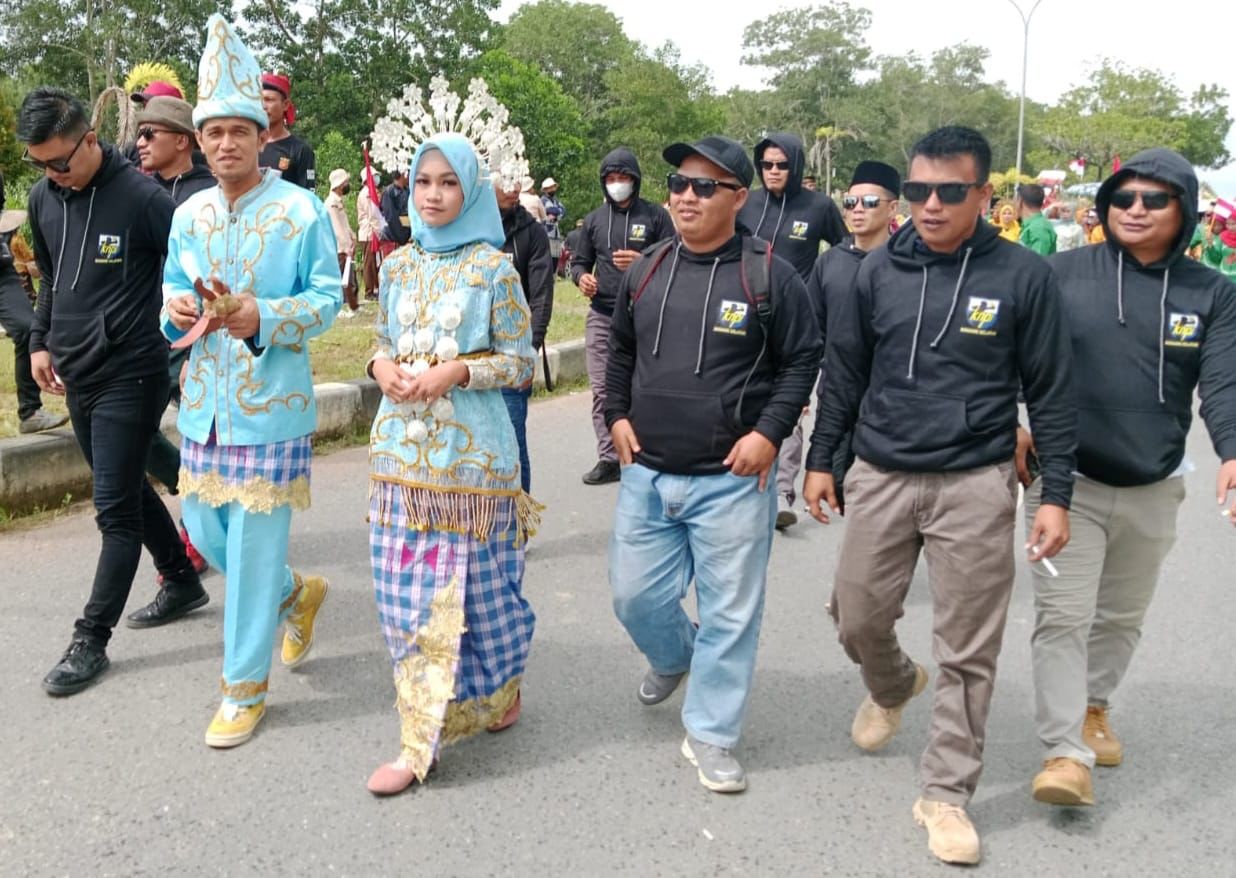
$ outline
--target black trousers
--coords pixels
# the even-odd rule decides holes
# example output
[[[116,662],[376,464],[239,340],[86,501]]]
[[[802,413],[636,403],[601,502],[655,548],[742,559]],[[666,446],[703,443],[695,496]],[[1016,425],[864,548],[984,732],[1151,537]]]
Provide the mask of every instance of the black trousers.
[[[41,407],[42,402],[39,388],[33,377],[28,346],[34,312],[26,293],[14,269],[0,269],[0,324],[13,342],[15,349],[15,379],[18,403],[18,417],[23,420],[36,413]]]
[[[102,543],[90,597],[75,627],[79,634],[105,645],[125,607],[144,545],[150,551],[157,569],[168,581],[197,581],[171,515],[144,475],[151,446],[168,399],[169,379],[166,373],[115,380],[83,390],[68,389],[66,399],[75,436],[93,474],[93,497]]]

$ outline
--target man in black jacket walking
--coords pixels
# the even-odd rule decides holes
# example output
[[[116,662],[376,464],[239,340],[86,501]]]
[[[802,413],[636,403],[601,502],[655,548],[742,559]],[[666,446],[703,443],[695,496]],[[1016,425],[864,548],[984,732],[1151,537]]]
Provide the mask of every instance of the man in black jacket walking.
[[[766,244],[738,233],[735,221],[752,181],[752,168],[741,145],[721,136],[666,148],[664,158],[679,169],[667,179],[679,235],[639,258],[619,284],[610,337],[605,416],[623,469],[610,551],[610,578],[616,614],[650,664],[636,696],[647,706],[664,701],[690,672],[682,718],[687,733],[681,751],[697,768],[701,784],[720,793],[745,789],[745,771],[731,752],[739,740],[753,674],[776,507],[775,492],[766,489],[775,477],[777,448],[796,422],[817,374],[821,344],[803,283],[788,262],[770,255]],[[694,577],[700,626],[694,627],[680,603]]]
[[[150,445],[169,395],[168,348],[159,328],[160,283],[173,207],[172,200],[155,182],[130,165],[113,146],[100,143],[90,127],[84,106],[66,91],[40,86],[25,97],[18,117],[18,137],[27,145],[27,160],[46,174],[30,191],[29,208],[34,248],[42,279],[30,344],[33,375],[44,391],[65,394],[75,436],[93,473],[96,520],[103,538],[92,591],[67,652],[42,682],[49,694],[68,695],[86,688],[108,665],[105,647],[122,612],[145,544],[167,586],[190,600],[204,592],[167,509],[144,476]]]
[[[1190,163],[1170,149],[1151,149],[1137,154],[1099,188],[1096,203],[1107,241],[1056,255],[1050,260],[1061,285],[1066,321],[1071,331],[1079,426],[1076,481],[1071,508],[1071,544],[1059,555],[1058,577],[1033,568],[1037,618],[1032,643],[1038,733],[1047,760],[1032,784],[1035,799],[1057,805],[1086,805],[1094,803],[1091,770],[1095,764],[1113,766],[1121,763],[1124,750],[1107,717],[1111,696],[1128,669],[1164,558],[1175,542],[1177,512],[1185,492],[1183,474],[1193,467],[1184,459],[1195,390],[1200,390],[1201,413],[1221,462],[1217,488],[1220,505],[1236,485],[1236,288],[1226,277],[1185,256],[1197,221],[1198,183]],[[1040,479],[1027,489],[1026,515],[1034,516],[1045,489]]]
[[[805,283],[810,276],[823,244],[836,247],[846,233],[844,222],[836,206],[827,194],[804,187],[805,155],[801,139],[792,133],[777,132],[763,139],[754,147],[754,163],[763,188],[754,191],[740,213],[739,220],[751,234],[772,243],[775,254],[790,262]],[[777,527],[784,530],[797,522],[794,506],[797,495],[796,486],[803,455],[803,433],[800,419],[782,446],[779,456],[777,493],[779,500]]]
[[[985,726],[1014,576],[1013,540],[1017,494],[1014,460],[1020,387],[1038,435],[1044,501],[1029,530],[1030,560],[1050,558],[1066,544],[1077,424],[1070,383],[1070,351],[1055,278],[1042,258],[1001,238],[980,216],[990,199],[990,148],[981,134],[968,128],[945,127],[916,142],[904,191],[914,221],[862,262],[854,294],[837,314],[826,358],[824,392],[808,461],[807,506],[817,520],[829,521],[820,499],[837,511],[831,466],[842,437],[852,429],[856,461],[846,477],[846,527],[834,581],[834,606],[841,644],[860,668],[869,693],[857,711],[850,734],[858,747],[875,752],[893,739],[906,703],[926,687],[928,672],[903,653],[894,631],[921,551],[927,555],[933,599],[933,651],[939,670],[928,746],[920,766],[922,792],[912,813],[928,830],[930,851],[946,862],[973,863],[980,859],[980,840],[964,809],[981,775]]]
[[[592,304],[586,319],[586,365],[593,398],[592,415],[598,450],[598,462],[583,478],[584,484],[597,485],[617,481],[620,476],[618,460],[606,423],[605,415],[607,346],[611,319],[623,274],[642,250],[674,234],[673,224],[666,210],[639,197],[641,173],[636,156],[626,147],[619,147],[608,154],[601,163],[600,177],[605,203],[587,216],[571,261],[572,279]]]
[[[539,351],[543,348],[547,328],[552,315],[554,288],[554,263],[550,251],[548,232],[519,202],[519,188],[517,183],[510,192],[496,185],[495,190],[506,238],[502,249],[510,258],[519,275],[525,298],[531,313],[532,346]],[[531,393],[531,379],[525,388],[502,388],[502,394],[515,430],[520,450],[521,482],[525,493],[530,491],[530,463],[526,434],[528,403]]]

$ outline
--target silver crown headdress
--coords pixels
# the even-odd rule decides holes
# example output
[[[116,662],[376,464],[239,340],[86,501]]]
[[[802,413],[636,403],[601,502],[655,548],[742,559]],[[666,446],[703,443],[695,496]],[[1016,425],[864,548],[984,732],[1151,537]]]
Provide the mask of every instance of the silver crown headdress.
[[[418,145],[437,133],[456,132],[468,138],[492,181],[506,190],[517,188],[528,172],[523,135],[519,128],[508,124],[509,110],[491,95],[484,80],[474,77],[469,84],[467,99],[462,99],[451,90],[446,79],[438,74],[431,81],[427,108],[420,87],[414,84],[406,87],[402,95],[389,101],[386,115],[377,120],[371,138],[373,160],[387,172],[407,171]]]

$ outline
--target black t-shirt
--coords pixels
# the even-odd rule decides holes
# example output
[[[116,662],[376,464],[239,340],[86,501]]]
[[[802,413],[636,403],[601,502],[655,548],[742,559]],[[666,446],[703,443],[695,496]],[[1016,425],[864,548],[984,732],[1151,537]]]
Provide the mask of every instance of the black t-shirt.
[[[315,154],[311,147],[293,134],[276,141],[271,141],[263,148],[260,158],[260,165],[264,168],[272,168],[280,172],[282,178],[309,190],[314,190],[316,185]]]

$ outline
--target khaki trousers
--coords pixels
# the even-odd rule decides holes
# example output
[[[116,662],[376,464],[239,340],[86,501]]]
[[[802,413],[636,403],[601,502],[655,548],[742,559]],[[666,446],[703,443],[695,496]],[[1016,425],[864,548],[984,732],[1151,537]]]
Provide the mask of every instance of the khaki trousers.
[[[981,771],[986,722],[1014,577],[1013,543],[1017,481],[1012,461],[957,472],[917,473],[882,470],[859,458],[846,477],[847,524],[839,558],[832,604],[841,642],[850,658],[861,666],[862,677],[877,705],[895,707],[910,698],[915,677],[914,663],[901,649],[893,627],[900,617],[920,551],[926,554],[933,601],[933,657],[938,666],[929,741],[920,766],[923,795],[928,799],[964,805],[974,793]]]
[[[1036,728],[1047,758],[1069,757],[1094,767],[1095,753],[1083,743],[1082,730],[1087,704],[1105,706],[1129,667],[1165,556],[1175,542],[1177,512],[1185,494],[1184,478],[1170,478],[1147,486],[1113,487],[1082,477],[1076,479],[1070,513],[1071,543],[1052,561],[1060,576],[1052,577],[1039,565],[1032,565],[1036,615],[1032,654],[1036,699]],[[1040,505],[1041,487],[1038,481],[1027,491],[1025,514],[1029,523]]]

